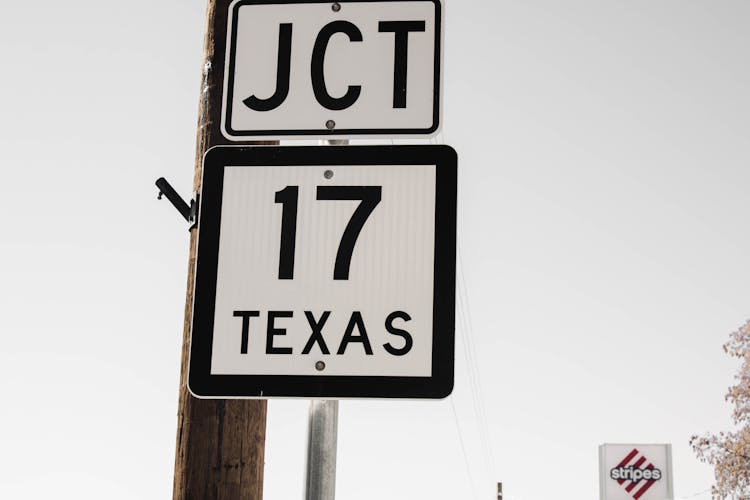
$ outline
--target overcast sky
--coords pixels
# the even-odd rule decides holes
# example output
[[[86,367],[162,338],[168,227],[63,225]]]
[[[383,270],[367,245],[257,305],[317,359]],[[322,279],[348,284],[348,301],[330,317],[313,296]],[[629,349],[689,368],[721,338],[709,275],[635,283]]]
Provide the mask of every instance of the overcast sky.
[[[459,154],[459,301],[454,394],[442,401],[344,401],[340,406],[338,492],[339,499],[491,499],[497,480],[505,484],[506,500],[586,499],[598,497],[597,446],[602,443],[672,443],[676,499],[706,491],[712,480],[711,469],[697,462],[687,444],[691,434],[730,428],[730,408],[722,399],[737,365],[720,350],[729,333],[750,317],[750,241],[748,199],[750,180],[750,3],[740,0],[522,0],[445,0],[444,129],[433,142],[451,144]],[[0,189],[3,235],[0,241],[0,497],[11,499],[163,499],[171,496],[181,340],[189,236],[184,222],[166,201],[157,202],[154,180],[165,175],[186,198],[191,190],[205,5],[200,0],[37,2],[4,2],[0,8],[2,182]],[[269,405],[265,499],[302,498],[307,401],[271,401]]]

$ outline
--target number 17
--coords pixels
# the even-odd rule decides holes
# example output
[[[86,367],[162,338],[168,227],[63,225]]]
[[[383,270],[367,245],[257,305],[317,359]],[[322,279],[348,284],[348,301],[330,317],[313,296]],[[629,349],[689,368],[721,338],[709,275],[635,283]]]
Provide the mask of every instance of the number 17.
[[[348,280],[352,254],[357,240],[362,228],[372,212],[381,200],[382,186],[318,186],[316,200],[361,200],[344,231],[338,249],[334,269],[334,280]],[[296,241],[296,233],[299,186],[288,186],[275,193],[275,203],[282,204],[282,219],[278,279],[293,279]]]

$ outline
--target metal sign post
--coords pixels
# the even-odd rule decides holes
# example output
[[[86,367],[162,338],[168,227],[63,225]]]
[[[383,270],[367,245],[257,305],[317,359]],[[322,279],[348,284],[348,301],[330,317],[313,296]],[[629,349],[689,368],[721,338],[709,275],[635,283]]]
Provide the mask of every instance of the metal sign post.
[[[339,404],[338,400],[311,400],[309,415],[306,489],[305,500],[334,500],[335,494],[338,412]]]

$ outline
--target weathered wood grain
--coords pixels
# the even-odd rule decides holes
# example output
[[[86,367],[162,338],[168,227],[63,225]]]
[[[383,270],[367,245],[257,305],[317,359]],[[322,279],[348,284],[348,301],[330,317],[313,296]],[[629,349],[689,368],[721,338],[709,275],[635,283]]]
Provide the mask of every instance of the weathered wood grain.
[[[192,230],[190,243],[187,292],[183,330],[183,342],[178,410],[178,420],[173,500],[262,500],[266,412],[266,400],[204,400],[195,398],[187,391],[187,376],[197,243],[196,232]],[[226,37],[228,7],[232,0],[208,0],[202,79],[201,83],[194,177],[194,190],[199,192],[202,173],[202,159],[205,152],[214,145],[227,144],[220,131],[221,93],[224,71],[224,41]]]

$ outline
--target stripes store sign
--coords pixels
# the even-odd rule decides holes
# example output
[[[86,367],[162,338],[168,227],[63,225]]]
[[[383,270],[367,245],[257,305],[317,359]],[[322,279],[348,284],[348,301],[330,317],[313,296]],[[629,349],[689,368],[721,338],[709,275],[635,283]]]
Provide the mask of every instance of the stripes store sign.
[[[673,500],[671,455],[671,445],[665,444],[636,445],[631,444],[604,444],[599,447],[600,470],[600,500]]]

